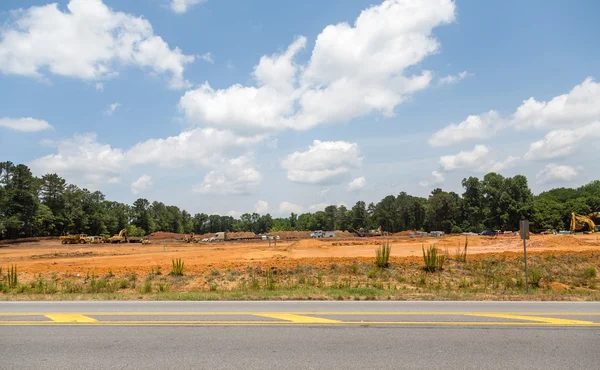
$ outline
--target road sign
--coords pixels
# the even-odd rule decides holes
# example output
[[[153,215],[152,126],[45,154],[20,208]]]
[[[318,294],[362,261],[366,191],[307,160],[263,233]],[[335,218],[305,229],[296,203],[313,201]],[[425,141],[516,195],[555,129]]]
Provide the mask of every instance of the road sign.
[[[530,239],[529,224],[528,220],[521,220],[520,223],[520,228],[519,232],[522,240],[528,240]]]

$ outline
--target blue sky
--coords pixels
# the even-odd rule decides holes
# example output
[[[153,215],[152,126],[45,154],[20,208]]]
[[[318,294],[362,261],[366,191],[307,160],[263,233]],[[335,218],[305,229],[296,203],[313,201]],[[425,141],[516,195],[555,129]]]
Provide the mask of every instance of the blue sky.
[[[403,191],[424,197],[435,187],[461,192],[460,179],[494,170],[506,176],[526,174],[535,193],[557,186],[579,186],[596,178],[599,169],[595,155],[588,155],[600,138],[599,27],[597,22],[600,6],[596,1],[560,1],[390,0],[383,1],[335,0],[293,2],[224,0],[106,0],[34,1],[3,0],[0,5],[0,159],[30,165],[36,175],[55,171],[72,183],[105,192],[107,198],[130,203],[139,196],[177,205],[193,212],[233,214],[256,211],[285,215],[292,211],[314,211],[326,204],[352,204],[358,200],[374,201]]]

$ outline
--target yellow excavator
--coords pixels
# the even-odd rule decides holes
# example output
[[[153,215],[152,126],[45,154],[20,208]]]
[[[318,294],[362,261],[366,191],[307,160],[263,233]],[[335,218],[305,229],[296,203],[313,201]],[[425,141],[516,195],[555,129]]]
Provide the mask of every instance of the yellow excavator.
[[[119,234],[113,236],[107,239],[107,242],[110,243],[128,243],[129,241],[127,235],[127,229],[122,229],[119,233]]]
[[[571,220],[570,231],[573,233],[578,232],[582,232],[590,234],[596,232],[596,225],[590,216],[594,217],[592,216],[595,214],[591,214],[587,216],[579,215],[573,212]]]

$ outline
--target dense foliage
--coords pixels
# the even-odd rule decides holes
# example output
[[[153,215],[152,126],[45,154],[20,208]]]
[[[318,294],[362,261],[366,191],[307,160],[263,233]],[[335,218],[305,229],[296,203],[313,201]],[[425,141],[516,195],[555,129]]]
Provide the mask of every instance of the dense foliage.
[[[382,227],[384,231],[395,232],[407,230],[441,230],[445,232],[480,231],[487,229],[517,230],[520,218],[530,219],[534,229],[568,229],[571,211],[584,214],[600,210],[600,181],[595,181],[577,189],[563,188],[554,189],[535,196],[530,191],[526,177],[519,175],[509,178],[491,172],[481,179],[470,177],[462,181],[463,195],[434,188],[428,198],[415,197],[402,192],[398,196],[390,195],[375,204],[358,201],[350,210],[343,206],[329,206],[317,213],[292,214],[287,218],[273,218],[269,215],[243,214],[238,220],[232,217],[200,213],[193,215],[175,206],[168,206],[160,202],[138,199],[131,205],[106,200],[100,191],[91,192],[70,184],[56,174],[48,174],[38,178],[33,176],[28,166],[0,161],[0,238],[59,235],[70,233],[85,233],[89,235],[114,234],[127,227],[131,236],[138,236],[157,231],[204,234],[227,230],[259,233],[289,230],[346,230]]]

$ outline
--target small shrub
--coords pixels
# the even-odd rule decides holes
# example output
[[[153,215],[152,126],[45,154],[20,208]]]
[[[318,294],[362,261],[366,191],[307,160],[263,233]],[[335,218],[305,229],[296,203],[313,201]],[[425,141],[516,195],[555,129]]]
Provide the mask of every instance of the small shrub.
[[[168,292],[169,288],[168,284],[167,284],[164,282],[159,282],[157,286],[159,292]]]
[[[538,268],[534,267],[530,269],[529,270],[529,283],[535,287],[539,287],[542,279],[542,271]]]
[[[584,270],[582,274],[582,277],[587,280],[591,280],[596,278],[597,276],[597,272],[595,267],[594,266],[590,266]]]
[[[152,291],[152,285],[151,280],[146,280],[142,286],[140,288],[140,292],[144,294],[151,293]]]
[[[461,249],[460,244],[456,251],[455,256],[455,260],[458,262],[462,262],[466,263],[467,261],[467,257],[468,239],[468,235],[465,240],[464,249]]]
[[[176,276],[183,276],[184,272],[184,262],[180,259],[182,258],[179,258],[172,260],[172,270],[169,275]]]
[[[386,241],[377,249],[376,254],[375,265],[379,268],[388,268],[389,266],[389,259],[391,251],[391,247],[387,241]]]
[[[429,272],[433,272],[438,270],[442,270],[445,260],[445,255],[441,254],[435,246],[430,246],[428,250],[426,250],[422,247],[424,262],[425,262],[425,270]]]

